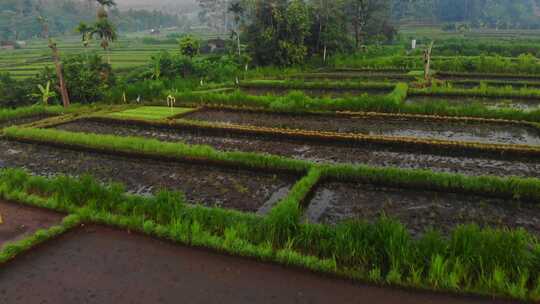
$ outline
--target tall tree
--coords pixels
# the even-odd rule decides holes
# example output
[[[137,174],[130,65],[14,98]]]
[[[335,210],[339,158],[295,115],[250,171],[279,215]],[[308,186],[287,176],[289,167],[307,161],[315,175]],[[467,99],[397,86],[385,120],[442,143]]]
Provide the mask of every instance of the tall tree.
[[[304,1],[300,0],[256,0],[252,19],[247,31],[248,41],[248,46],[253,58],[257,63],[265,65],[271,64],[284,65],[290,65],[303,63],[307,53],[307,49],[306,40],[309,34],[310,26],[310,19],[308,8]]]
[[[345,0],[313,0],[310,7],[312,23],[310,33],[308,40],[308,45],[312,54],[317,54],[321,56],[324,63],[328,54],[336,52],[343,52],[348,48],[350,39],[348,34],[345,10]]]
[[[81,39],[85,48],[87,48],[89,45],[91,39],[93,28],[85,23],[83,22],[81,22],[76,29],[76,33],[77,31],[80,35],[81,33]]]
[[[53,39],[49,37],[49,27],[47,19],[41,16],[38,19],[43,28],[44,38],[48,39],[48,45],[52,52],[54,62],[56,71],[57,78],[59,83],[58,88],[61,94],[63,105],[66,108],[70,106],[70,98],[68,92],[66,83],[63,72],[63,68],[58,48],[56,43]]]
[[[100,45],[107,53],[107,59],[109,64],[111,63],[110,52],[110,44],[117,39],[117,35],[116,30],[113,24],[109,21],[107,9],[117,5],[114,0],[96,0],[99,5],[97,12],[97,21],[93,27],[92,36],[96,35],[101,41]]]
[[[346,6],[350,23],[352,27],[356,48],[358,49],[362,43],[364,43],[367,35],[366,31],[368,24],[383,13],[390,11],[390,2],[387,0],[347,0]]]
[[[232,3],[231,3],[229,8],[229,12],[233,13],[235,27],[232,31],[232,38],[236,40],[238,56],[241,57],[241,37],[240,33],[241,21],[244,14],[245,9],[244,8],[241,1],[236,1]]]

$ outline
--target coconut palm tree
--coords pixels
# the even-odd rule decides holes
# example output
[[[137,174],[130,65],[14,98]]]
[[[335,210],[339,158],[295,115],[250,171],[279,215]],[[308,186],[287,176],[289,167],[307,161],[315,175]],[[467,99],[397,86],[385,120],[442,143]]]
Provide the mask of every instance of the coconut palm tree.
[[[91,38],[95,35],[98,36],[101,41],[100,45],[107,53],[108,61],[109,65],[111,63],[110,56],[110,43],[115,41],[117,37],[116,29],[113,24],[109,22],[107,10],[106,9],[117,5],[114,0],[95,0],[99,5],[97,12],[97,20],[96,24],[92,27]]]
[[[87,48],[88,47],[90,42],[93,29],[92,27],[83,22],[81,22],[75,30],[77,32],[81,34],[82,41],[85,48]]]
[[[116,6],[116,4],[114,0],[96,0],[100,6],[98,9],[97,14],[97,18],[100,19],[108,18],[108,14],[106,9],[111,7]]]
[[[98,21],[94,26],[92,32],[92,36],[97,36],[101,41],[100,46],[107,52],[108,60],[109,65],[110,63],[110,43],[115,41],[117,38],[117,34],[114,25],[106,18]]]

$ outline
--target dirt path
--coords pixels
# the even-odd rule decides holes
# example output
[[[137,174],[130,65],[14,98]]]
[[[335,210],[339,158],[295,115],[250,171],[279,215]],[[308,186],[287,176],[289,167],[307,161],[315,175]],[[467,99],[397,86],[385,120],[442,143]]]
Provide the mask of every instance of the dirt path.
[[[13,304],[20,303],[133,303],[202,303],[207,304],[240,303],[277,303],[281,304],[298,303],[328,304],[385,303],[415,304],[504,303],[486,299],[482,300],[463,297],[371,287],[281,267],[174,245],[145,237],[106,228],[92,226],[63,236],[17,259],[0,270],[0,302]]]
[[[62,221],[63,215],[50,211],[21,205],[0,200],[0,214],[3,220],[3,224],[0,224],[0,249],[6,243],[20,240],[30,235],[40,229],[45,229],[60,223]]]

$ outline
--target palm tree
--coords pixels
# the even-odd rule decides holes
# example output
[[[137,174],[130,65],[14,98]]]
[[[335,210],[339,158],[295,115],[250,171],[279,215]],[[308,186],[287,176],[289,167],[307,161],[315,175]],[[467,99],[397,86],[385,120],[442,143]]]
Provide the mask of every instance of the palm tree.
[[[85,23],[83,22],[81,22],[75,30],[77,32],[81,34],[82,41],[85,48],[87,48],[91,39],[93,28]]]
[[[93,28],[91,33],[91,37],[97,35],[101,40],[100,46],[107,52],[108,63],[111,64],[110,53],[110,43],[116,40],[117,34],[115,28],[113,24],[109,22],[107,10],[106,9],[117,5],[114,0],[96,0],[99,5],[97,13],[97,21]]]
[[[99,19],[103,19],[108,17],[107,11],[106,8],[110,8],[111,7],[116,6],[116,4],[114,0],[96,0],[100,6],[98,9],[97,14],[97,18]]]
[[[94,26],[92,32],[92,36],[96,35],[101,41],[100,45],[107,53],[108,59],[108,63],[111,64],[110,55],[110,43],[115,41],[117,38],[117,34],[113,24],[109,22],[110,21],[106,18],[98,21]]]

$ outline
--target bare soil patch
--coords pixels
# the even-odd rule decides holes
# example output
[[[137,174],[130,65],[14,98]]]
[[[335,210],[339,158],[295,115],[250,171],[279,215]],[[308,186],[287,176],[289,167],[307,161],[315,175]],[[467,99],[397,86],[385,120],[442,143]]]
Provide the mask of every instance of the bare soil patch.
[[[46,229],[62,222],[63,215],[52,211],[26,206],[1,200],[0,201],[0,214],[4,222],[0,226],[0,248],[7,243],[18,241],[34,233],[40,229]]]

